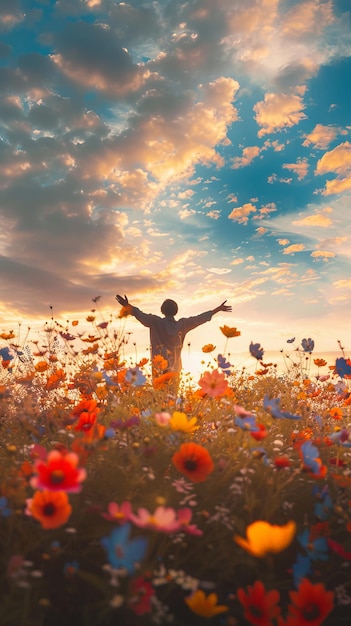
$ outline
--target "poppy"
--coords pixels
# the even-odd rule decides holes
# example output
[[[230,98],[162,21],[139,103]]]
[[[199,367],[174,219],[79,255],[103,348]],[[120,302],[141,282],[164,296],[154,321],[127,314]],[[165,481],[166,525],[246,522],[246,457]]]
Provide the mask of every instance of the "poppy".
[[[224,327],[220,327],[220,329],[223,334],[226,338],[230,338],[237,337],[241,335],[241,331],[238,331],[236,327],[229,327],[226,325],[222,326]]]
[[[26,500],[27,504],[26,514],[31,516],[38,520],[44,529],[55,529],[65,524],[68,520],[72,512],[72,508],[69,502],[66,492],[62,491],[55,492],[46,490],[44,491],[35,491],[33,498]]]
[[[332,610],[334,606],[334,592],[330,591],[326,591],[324,584],[320,583],[312,584],[307,578],[303,578],[297,590],[289,592],[290,598],[293,604],[289,606],[289,612],[296,620],[296,624],[303,626],[320,626],[325,619]]]
[[[252,431],[250,431],[250,434],[255,440],[259,441],[266,437],[268,434],[268,432],[263,424],[259,423],[258,425],[257,423],[258,430]]]
[[[130,607],[133,612],[137,615],[143,615],[152,611],[152,607],[151,598],[155,595],[155,591],[151,583],[142,576],[140,576],[133,580],[130,591],[131,595],[129,602]]]
[[[272,619],[277,617],[280,613],[280,608],[278,604],[280,597],[279,591],[275,590],[266,591],[265,587],[261,581],[256,581],[253,585],[248,587],[246,593],[243,588],[238,588],[237,592],[237,596],[244,609],[244,616],[249,622],[255,626],[269,626]]]
[[[81,489],[81,483],[86,479],[86,470],[83,468],[78,468],[79,456],[73,452],[63,454],[57,450],[52,450],[47,456],[47,461],[37,460],[35,463],[34,470],[35,474],[31,479],[30,483],[33,488],[46,489],[52,491],[79,492]]]
[[[186,443],[181,445],[179,450],[175,452],[172,458],[173,465],[182,473],[194,482],[202,482],[214,471],[214,463],[207,449],[198,444],[192,443]]]
[[[207,597],[202,590],[198,589],[193,593],[189,596],[184,599],[189,608],[196,614],[202,617],[210,618],[216,615],[227,611],[228,607],[224,605],[217,605],[218,597],[216,593],[210,593]]]
[[[249,525],[246,530],[246,540],[238,535],[234,535],[234,541],[241,547],[254,556],[259,557],[263,557],[270,553],[279,553],[286,549],[292,542],[296,531],[296,524],[292,519],[286,524],[281,526],[277,525],[273,525],[266,521],[258,520]]]
[[[343,412],[341,408],[337,407],[332,407],[329,411],[330,416],[334,419],[340,421],[338,420],[342,420],[343,416]]]

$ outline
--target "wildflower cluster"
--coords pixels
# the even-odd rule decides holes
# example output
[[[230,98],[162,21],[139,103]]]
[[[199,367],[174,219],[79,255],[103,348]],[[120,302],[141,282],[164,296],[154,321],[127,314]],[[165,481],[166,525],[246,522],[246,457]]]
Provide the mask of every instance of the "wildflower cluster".
[[[226,344],[240,335],[239,329],[222,326],[226,349],[217,356],[194,384],[184,377],[178,389],[164,359],[126,359],[127,338],[124,325],[128,310],[123,310],[117,319],[99,321],[99,314],[93,309],[86,318],[87,330],[77,319],[63,325],[51,319],[38,338],[20,341],[12,330],[0,334],[0,406],[1,414],[0,481],[0,554],[4,603],[0,609],[0,623],[43,624],[175,624],[245,624],[257,626],[316,626],[340,623],[350,610],[351,516],[351,390],[351,362],[344,353],[331,365],[324,359],[313,359],[314,341],[307,337],[287,358],[287,373],[278,372],[275,364],[263,362],[264,350],[258,342],[248,342],[248,354],[257,362],[254,374],[233,368]],[[217,349],[213,343],[205,344],[202,352],[209,355]]]

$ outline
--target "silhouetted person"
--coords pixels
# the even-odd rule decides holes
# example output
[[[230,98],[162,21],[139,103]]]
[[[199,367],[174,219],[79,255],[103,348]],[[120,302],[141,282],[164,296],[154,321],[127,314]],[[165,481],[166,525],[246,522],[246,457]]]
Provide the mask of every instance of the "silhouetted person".
[[[137,307],[130,305],[127,296],[116,295],[116,300],[124,307],[131,306],[131,314],[142,324],[150,329],[151,359],[159,355],[167,360],[168,366],[161,373],[173,372],[179,374],[182,368],[181,353],[185,337],[188,332],[205,323],[211,320],[213,315],[221,311],[228,312],[232,312],[232,307],[227,305],[225,301],[214,309],[195,316],[176,320],[175,317],[178,311],[178,305],[174,300],[166,299],[161,306],[161,311],[164,316],[163,318],[153,314],[147,314],[143,312]]]

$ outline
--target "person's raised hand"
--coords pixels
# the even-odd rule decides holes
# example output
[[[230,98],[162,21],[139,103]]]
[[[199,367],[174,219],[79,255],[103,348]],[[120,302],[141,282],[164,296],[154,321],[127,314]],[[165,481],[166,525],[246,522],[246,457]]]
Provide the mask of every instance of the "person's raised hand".
[[[116,299],[120,305],[125,307],[128,306],[129,302],[127,297],[125,294],[124,298],[120,295],[117,294],[115,298],[117,298]]]
[[[221,311],[228,312],[232,312],[232,306],[228,305],[226,305],[227,300],[226,300],[220,305],[219,310]]]

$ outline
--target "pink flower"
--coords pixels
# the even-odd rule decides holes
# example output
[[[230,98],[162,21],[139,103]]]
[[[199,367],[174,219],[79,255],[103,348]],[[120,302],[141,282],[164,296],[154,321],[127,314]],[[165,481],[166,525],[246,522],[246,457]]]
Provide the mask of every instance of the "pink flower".
[[[169,533],[177,531],[179,528],[179,523],[176,517],[176,511],[170,507],[158,506],[154,513],[150,513],[146,508],[139,508],[137,515],[130,514],[130,519],[134,524],[140,528],[147,528],[161,532]]]
[[[248,411],[241,406],[236,404],[233,407],[235,414],[241,417],[245,417],[253,415],[252,412]]]
[[[187,507],[178,510],[177,517],[179,525],[179,530],[183,531],[189,534],[199,536],[203,535],[203,531],[198,528],[195,524],[190,524],[192,517],[192,510]]]
[[[227,392],[228,388],[228,383],[226,379],[225,374],[221,372],[217,369],[212,371],[213,372],[206,371],[200,379],[198,384],[199,384],[205,394],[206,394],[210,397],[217,397]]]
[[[171,418],[171,415],[167,412],[162,412],[154,414],[155,420],[159,426],[166,426],[168,425]]]
[[[111,521],[116,521],[123,524],[130,520],[132,515],[132,510],[130,502],[125,501],[120,505],[114,502],[110,502],[108,506],[108,513],[102,513],[103,517]]]

